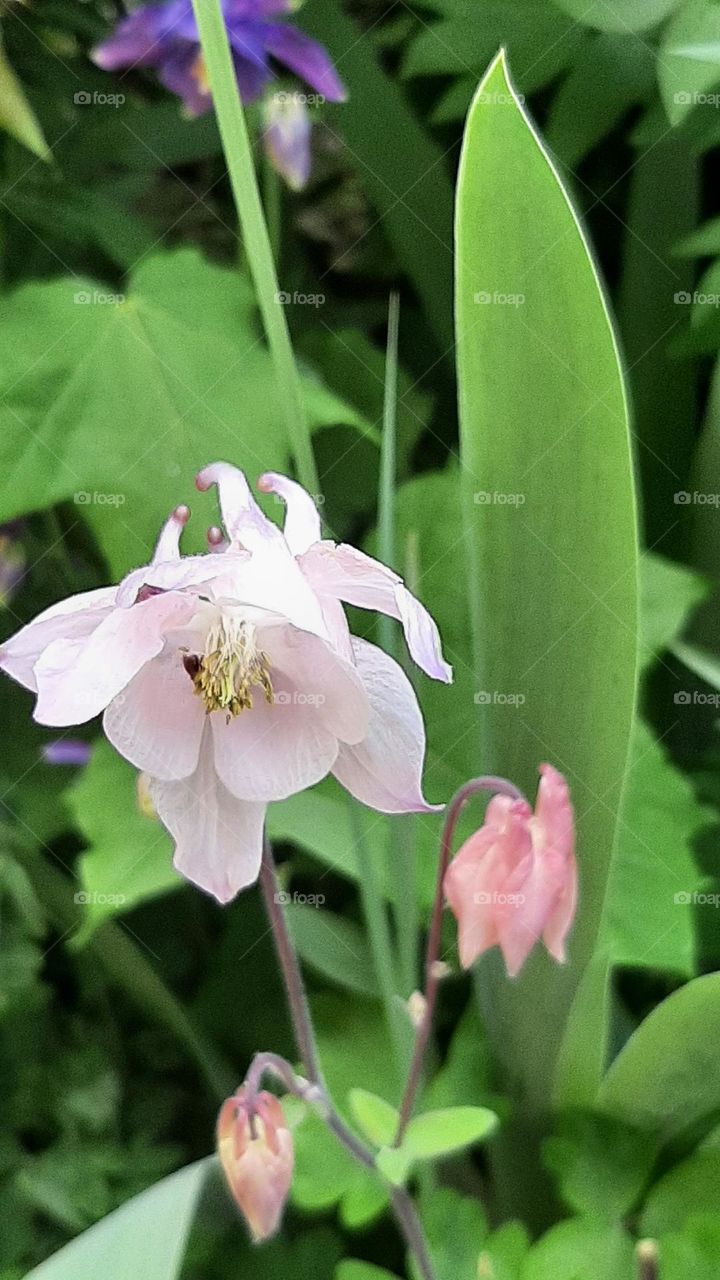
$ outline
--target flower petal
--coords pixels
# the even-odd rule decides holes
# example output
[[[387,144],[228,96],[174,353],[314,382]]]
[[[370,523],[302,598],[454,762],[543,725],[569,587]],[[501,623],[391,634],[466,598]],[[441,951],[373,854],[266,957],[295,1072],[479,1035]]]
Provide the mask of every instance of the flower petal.
[[[145,664],[125,688],[106,708],[103,721],[104,732],[116,750],[136,767],[156,778],[166,780],[186,778],[196,770],[205,717],[202,701],[195,695],[192,682],[182,664],[182,656],[176,649]]]
[[[399,576],[376,560],[348,545],[324,541],[316,544],[299,558],[301,568],[320,598],[329,596],[359,607],[377,610],[401,621],[409,651],[417,665],[431,677],[447,683],[452,682],[452,668],[443,660],[439,633],[435,622],[421,603],[407,590]]]
[[[142,6],[121,21],[111,36],[92,51],[92,59],[102,70],[111,71],[138,65],[155,65],[162,56],[164,38],[167,28],[168,4],[152,4]]]
[[[26,688],[37,693],[37,684],[34,667],[43,651],[53,642],[60,639],[81,639],[90,635],[110,613],[114,605],[117,588],[105,587],[72,596],[49,607],[9,639],[0,649],[0,668]]]
[[[339,77],[326,49],[320,44],[289,24],[268,24],[265,29],[265,49],[329,101],[338,103],[347,99],[347,91]]]
[[[210,729],[206,726],[197,769],[191,777],[178,781],[149,780],[152,800],[158,815],[175,840],[174,866],[183,876],[224,904],[257,879],[261,862],[265,805],[240,801],[223,786],[215,771]]]
[[[190,509],[184,504],[174,509],[162,528],[154,551],[152,564],[178,560],[180,556],[180,539],[182,532],[190,517]]]
[[[315,503],[309,493],[298,483],[275,472],[266,472],[258,479],[257,486],[262,493],[273,493],[280,497],[286,506],[286,516],[284,528],[285,539],[293,555],[299,556],[321,539],[321,525],[320,516]]]
[[[320,707],[297,701],[299,691],[285,678],[273,678],[276,702],[269,706],[258,690],[252,710],[242,712],[228,723],[217,711],[211,715],[217,772],[226,786],[240,799],[266,802],[284,799],[322,780],[331,770],[338,753],[338,739],[324,724]]]
[[[54,640],[44,651],[35,665],[38,693],[34,716],[39,723],[56,726],[83,723],[99,713],[121,692],[144,663],[157,656],[163,647],[165,632],[188,622],[196,608],[195,598],[170,592],[153,596],[129,609],[114,609],[89,636],[72,639],[62,638]]]
[[[268,98],[265,105],[262,138],[265,152],[275,170],[293,192],[303,190],[309,181],[312,167],[312,125],[309,111],[305,103],[296,95],[275,94]],[[320,537],[318,520],[318,532],[316,536],[297,548],[291,547],[296,555]],[[286,520],[285,535],[288,542],[288,520]],[[285,481],[289,486],[295,482]]]
[[[366,738],[356,746],[341,745],[333,773],[352,795],[365,804],[382,812],[433,812],[443,807],[428,804],[423,797],[421,784],[425,747],[425,734],[421,712],[413,689],[401,667],[379,648],[353,636],[352,643],[358,670],[370,702],[370,716]]]
[[[230,539],[248,551],[287,550],[281,532],[264,514],[253,497],[244,474],[239,468],[224,462],[218,462],[201,469],[196,478],[196,486],[202,493],[213,485],[217,486],[223,522]]]

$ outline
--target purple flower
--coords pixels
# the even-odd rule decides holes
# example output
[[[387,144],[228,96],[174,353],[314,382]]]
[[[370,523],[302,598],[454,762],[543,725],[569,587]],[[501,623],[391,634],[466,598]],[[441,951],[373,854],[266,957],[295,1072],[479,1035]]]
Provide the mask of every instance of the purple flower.
[[[91,752],[90,746],[81,740],[70,738],[64,738],[45,744],[42,749],[42,756],[46,763],[56,766],[83,766],[87,764],[90,758]]]
[[[189,115],[198,116],[208,111],[212,104],[206,72],[191,0],[169,0],[169,3],[142,5],[119,23],[113,35],[93,51],[93,60],[102,68],[109,71],[144,66],[156,68],[161,83],[181,98]],[[244,104],[255,102],[275,75],[270,60],[277,61],[296,74],[328,101],[343,101],[347,94],[325,48],[288,23],[267,20],[291,11],[293,0],[221,0],[233,57],[239,90]]]

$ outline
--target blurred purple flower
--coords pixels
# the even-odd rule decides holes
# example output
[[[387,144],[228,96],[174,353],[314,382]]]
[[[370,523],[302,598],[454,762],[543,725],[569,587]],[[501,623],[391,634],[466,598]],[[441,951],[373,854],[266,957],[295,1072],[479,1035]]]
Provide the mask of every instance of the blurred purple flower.
[[[17,538],[20,528],[19,522],[11,522],[0,527],[0,606],[6,606],[24,575],[26,562],[25,553]]]
[[[292,190],[297,191],[305,187],[310,177],[311,163],[311,136],[312,126],[309,112],[303,95],[282,92],[271,95],[264,104],[263,143],[266,154],[274,168]]]
[[[208,111],[212,104],[206,72],[191,0],[168,0],[167,3],[142,5],[121,21],[110,38],[95,48],[92,56],[97,65],[108,71],[144,66],[156,68],[160,82],[181,98],[189,115],[198,116]],[[346,92],[325,48],[288,23],[267,20],[291,11],[293,0],[221,0],[233,56],[239,90],[244,104],[257,101],[274,75],[269,60],[276,60],[309,84],[318,94],[330,101],[344,101]]]
[[[42,756],[46,763],[58,766],[83,766],[89,762],[91,751],[90,745],[80,740],[69,738],[65,738],[45,744],[42,749]]]

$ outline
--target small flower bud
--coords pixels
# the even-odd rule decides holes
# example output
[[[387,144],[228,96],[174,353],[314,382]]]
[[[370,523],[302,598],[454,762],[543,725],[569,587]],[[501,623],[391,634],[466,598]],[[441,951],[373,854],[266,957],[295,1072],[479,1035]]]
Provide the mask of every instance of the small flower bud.
[[[272,1236],[278,1227],[291,1184],[294,1159],[292,1135],[287,1127],[282,1107],[277,1098],[265,1091],[258,1093],[250,1106],[244,1086],[223,1104],[218,1117],[217,1136],[218,1153],[230,1190],[250,1229],[253,1240],[259,1242]]]
[[[407,1003],[407,1008],[412,1026],[416,1029],[421,1025],[427,1009],[427,1001],[422,992],[416,990],[410,996]]]

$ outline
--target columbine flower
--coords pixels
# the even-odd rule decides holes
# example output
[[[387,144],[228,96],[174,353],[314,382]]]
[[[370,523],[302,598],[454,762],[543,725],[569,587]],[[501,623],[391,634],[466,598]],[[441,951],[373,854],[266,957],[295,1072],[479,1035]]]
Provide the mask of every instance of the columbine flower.
[[[292,190],[299,191],[308,184],[311,168],[311,141],[312,127],[308,109],[302,97],[291,93],[278,93],[270,96],[264,104],[263,139],[264,149],[274,168]]]
[[[275,1096],[263,1090],[254,1099],[251,1116],[246,1091],[243,1087],[223,1104],[218,1118],[217,1135],[218,1154],[231,1192],[249,1226],[253,1239],[257,1242],[267,1239],[277,1230],[291,1185],[294,1157],[292,1136],[287,1126],[281,1104]]]
[[[534,815],[529,803],[498,794],[489,801],[484,825],[466,841],[448,868],[444,882],[445,894],[459,925],[459,950],[462,965],[467,969],[489,947],[500,945],[510,977],[517,975],[535,943],[542,937],[548,952],[561,964],[565,959],[565,941],[573,920],[576,903],[576,877],[574,821],[567,783],[561,774],[546,764],[540,766],[540,781]]]
[[[354,548],[320,540],[320,518],[311,497],[294,482],[270,473],[261,479],[262,489],[279,494],[288,506],[284,534],[265,517],[251,495],[243,473],[226,463],[215,463],[198,474],[198,488],[218,487],[225,531],[210,529],[208,554],[181,558],[178,541],[190,511],[179,506],[164,526],[151,564],[132,572],[120,585],[78,595],[50,608],[9,640],[0,653],[0,668],[37,694],[34,718],[44,725],[82,724],[104,710],[104,732],[119,752],[146,775],[156,812],[176,841],[175,864],[181,873],[225,903],[258,876],[266,806],[317,783],[331,771],[355,798],[382,812],[429,811],[420,787],[425,745],[423,722],[412,686],[399,665],[374,645],[351,636],[341,602],[377,609],[401,620],[412,657],[431,677],[450,680],[434,622],[396,574]]]
[[[154,67],[162,84],[181,98],[189,115],[198,116],[211,109],[212,101],[191,0],[170,0],[166,3],[142,5],[119,23],[113,35],[94,50],[92,59],[103,69],[111,71],[139,66]],[[324,48],[292,25],[271,20],[293,9],[292,0],[223,0],[222,5],[240,93],[245,104],[258,101],[272,77],[271,58],[281,63],[329,101],[344,101],[346,92]]]

